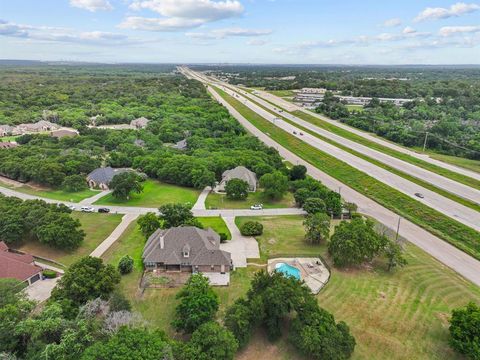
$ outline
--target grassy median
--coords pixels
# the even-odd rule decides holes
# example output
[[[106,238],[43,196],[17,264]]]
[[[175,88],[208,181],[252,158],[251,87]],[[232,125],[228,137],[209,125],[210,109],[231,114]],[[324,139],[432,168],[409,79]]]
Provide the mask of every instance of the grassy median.
[[[268,132],[271,138],[303,159],[331,176],[389,209],[395,212],[476,258],[480,260],[480,233],[417,201],[383,183],[356,169],[344,162],[307,144],[281,129],[273,125],[250,109],[221,90],[217,88],[216,91],[243,116],[256,127],[263,132]]]

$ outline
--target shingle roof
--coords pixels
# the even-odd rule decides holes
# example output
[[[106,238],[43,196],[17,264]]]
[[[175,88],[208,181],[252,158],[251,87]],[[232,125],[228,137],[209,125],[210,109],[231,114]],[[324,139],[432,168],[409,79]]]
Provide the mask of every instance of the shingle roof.
[[[21,281],[25,281],[34,275],[42,271],[42,268],[38,266],[32,264],[34,260],[31,255],[13,253],[8,251],[8,248],[4,242],[0,242],[0,278],[13,278]]]
[[[173,147],[173,148],[181,150],[183,150],[187,149],[188,146],[187,141],[188,140],[184,139],[182,140],[177,142]]]
[[[231,263],[231,254],[219,249],[220,241],[220,236],[211,229],[204,230],[191,226],[185,227],[176,227],[168,229],[159,229],[150,236],[144,248],[142,257],[145,262],[151,262],[162,263],[170,265],[184,264],[185,265],[224,265],[229,266]],[[189,247],[189,257],[184,257],[182,253],[184,249]]]
[[[250,186],[251,187],[256,187],[257,182],[257,178],[255,173],[251,171],[247,168],[243,166],[237,166],[236,168],[229,170],[224,171],[222,175],[222,181],[227,181],[233,179],[240,179],[246,181]]]
[[[105,167],[103,168],[98,168],[94,170],[89,174],[87,176],[87,180],[89,181],[91,180],[98,184],[109,184],[115,175],[117,175],[126,171],[128,171],[128,169],[123,168],[119,168],[115,169],[111,167]]]
[[[142,127],[140,128],[146,127],[149,121],[150,120],[144,117],[141,117],[131,121],[130,124],[131,126],[138,127]]]

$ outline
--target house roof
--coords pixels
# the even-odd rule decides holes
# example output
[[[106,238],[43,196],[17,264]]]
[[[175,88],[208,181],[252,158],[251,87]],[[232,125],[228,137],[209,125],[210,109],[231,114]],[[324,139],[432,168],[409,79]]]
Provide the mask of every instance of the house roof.
[[[140,127],[146,127],[149,121],[150,120],[144,117],[141,117],[131,121],[130,124],[131,126]]]
[[[181,150],[187,149],[188,145],[187,144],[187,139],[183,139],[183,140],[177,142],[173,147],[173,148]]]
[[[73,137],[78,135],[78,133],[76,130],[72,129],[58,129],[60,130],[55,130],[51,132],[51,136],[54,137],[58,138],[69,137]]]
[[[257,177],[255,173],[251,171],[247,168],[243,166],[237,166],[236,168],[229,170],[224,171],[222,175],[222,181],[228,181],[232,179],[240,179],[246,181],[251,187],[255,187],[257,183]]]
[[[9,125],[0,125],[0,130],[2,130],[6,132],[11,132],[13,129],[13,127]]]
[[[163,263],[169,265],[190,265],[194,266],[209,265],[224,265],[229,266],[231,263],[231,255],[227,252],[219,249],[220,243],[220,236],[211,229],[204,230],[191,226],[177,227],[167,229],[159,229],[150,236],[144,248],[142,257],[145,262],[150,262]],[[189,254],[188,258],[183,256],[183,250],[188,249]]]
[[[88,181],[92,180],[93,181],[97,184],[109,184],[115,175],[117,175],[126,171],[128,171],[128,169],[124,168],[117,168],[115,169],[111,167],[105,167],[101,168],[98,168],[94,170],[89,174],[87,175],[87,179]]]
[[[34,275],[42,271],[42,268],[33,264],[34,260],[32,256],[27,254],[19,254],[8,251],[8,246],[4,242],[0,242],[0,278],[13,278],[21,281],[25,281]]]

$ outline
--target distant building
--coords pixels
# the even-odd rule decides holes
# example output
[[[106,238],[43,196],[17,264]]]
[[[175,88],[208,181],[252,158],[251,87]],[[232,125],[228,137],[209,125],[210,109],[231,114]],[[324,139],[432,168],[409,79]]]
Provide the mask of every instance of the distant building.
[[[130,124],[133,127],[137,129],[141,129],[146,128],[150,120],[144,117],[142,117],[131,121]]]
[[[33,133],[46,132],[52,131],[60,129],[60,125],[43,120],[41,120],[35,123],[28,123],[20,124],[16,126],[12,129],[12,135],[20,135]]]
[[[16,279],[29,285],[41,279],[42,268],[36,265],[33,256],[26,254],[22,254],[11,252],[6,244],[2,241],[0,241],[0,278],[7,278]]]
[[[52,131],[50,134],[53,137],[60,138],[69,137],[73,137],[79,135],[78,131],[74,129],[62,128],[61,129]]]
[[[104,190],[109,190],[109,185],[112,180],[114,176],[130,170],[125,168],[117,168],[115,169],[111,167],[104,167],[102,168],[98,168],[94,170],[89,174],[87,176],[87,181],[90,188],[98,188]]]
[[[221,192],[225,192],[225,187],[228,181],[232,179],[239,179],[247,182],[249,186],[249,191],[254,192],[256,191],[258,182],[256,174],[243,166],[237,166],[236,168],[229,170],[224,171],[222,175],[222,179],[215,189],[215,191]]]
[[[12,126],[8,125],[0,125],[0,137],[4,137],[7,136],[12,135],[13,130],[14,128]]]
[[[188,148],[187,139],[184,139],[178,142],[174,145],[173,144],[172,148],[180,150],[186,150]]]
[[[163,272],[195,273],[200,272],[204,275],[209,278],[212,285],[228,285],[230,281],[230,269],[232,265],[231,254],[220,249],[220,236],[210,228],[206,230],[201,229],[192,226],[176,227],[166,229],[159,229],[152,234],[147,241],[142,256],[146,271]]]

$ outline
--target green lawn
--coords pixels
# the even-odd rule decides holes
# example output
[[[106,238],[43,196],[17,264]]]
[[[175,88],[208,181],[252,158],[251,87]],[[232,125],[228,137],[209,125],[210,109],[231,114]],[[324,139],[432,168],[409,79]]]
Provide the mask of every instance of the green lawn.
[[[361,105],[346,105],[347,109],[351,112],[355,111],[360,112],[364,111],[363,110],[363,106]]]
[[[7,142],[16,141],[16,138],[20,137],[18,135],[16,136],[10,136],[0,137],[0,142]]]
[[[269,90],[268,92],[276,96],[281,97],[290,97],[295,96],[295,92],[291,90]]]
[[[144,191],[140,194],[132,194],[130,200],[120,200],[115,198],[110,194],[106,195],[95,202],[96,205],[120,205],[157,208],[162,205],[169,203],[189,203],[193,206],[197,199],[200,191],[196,189],[178,186],[164,183],[154,180],[148,180],[144,182]]]
[[[480,160],[475,160],[469,159],[453,156],[445,155],[436,153],[431,151],[427,151],[426,153],[432,158],[460,167],[461,167],[480,173]]]
[[[122,215],[112,214],[86,213],[73,212],[72,216],[80,220],[83,229],[86,233],[86,237],[80,247],[72,251],[63,251],[52,248],[36,242],[31,242],[21,245],[18,249],[33,255],[39,256],[54,260],[60,263],[68,266],[82,257],[88,255],[104,240],[105,240],[121,221]]]
[[[223,219],[219,216],[217,217],[197,217],[197,218],[204,227],[205,228],[211,228],[218,233],[224,233],[227,235],[227,239],[230,240],[231,238],[231,234]]]
[[[214,209],[248,209],[251,205],[258,204],[263,204],[264,208],[268,209],[271,208],[286,208],[295,207],[295,202],[292,193],[288,192],[282,199],[277,201],[273,201],[265,197],[262,191],[257,191],[257,192],[249,194],[246,200],[233,200],[229,199],[223,194],[219,194],[212,192],[207,197],[205,204],[207,209],[213,208]]]
[[[461,359],[448,348],[448,318],[452,309],[464,305],[471,300],[480,303],[480,289],[458,275],[415,246],[408,243],[405,248],[408,266],[391,273],[385,272],[385,265],[381,262],[374,263],[372,267],[366,267],[361,269],[341,270],[333,268],[330,281],[317,297],[321,306],[334,314],[337,320],[344,320],[350,327],[357,341],[353,359]],[[264,234],[258,237],[262,258],[279,254],[285,255],[320,254],[329,261],[325,245],[312,246],[304,243],[303,217],[298,216],[256,217],[264,226]],[[253,359],[263,347],[264,355],[261,359],[298,359],[298,355],[283,340],[271,345],[260,332],[245,351],[241,353],[240,359]],[[237,218],[238,223],[249,220],[248,218]]]
[[[467,253],[480,259],[480,233],[419,202],[360,171],[330,155],[311,146],[273,125],[238,101],[229,96],[221,90],[217,89],[219,94],[262,132],[268,132],[270,137],[314,166],[391,210],[456,246]]]

